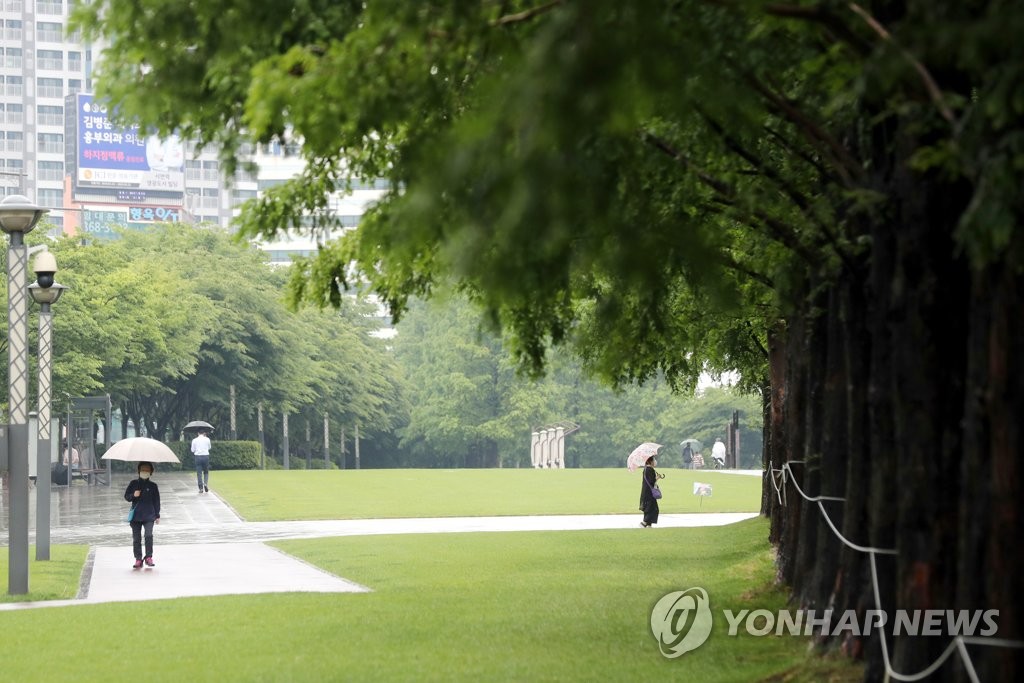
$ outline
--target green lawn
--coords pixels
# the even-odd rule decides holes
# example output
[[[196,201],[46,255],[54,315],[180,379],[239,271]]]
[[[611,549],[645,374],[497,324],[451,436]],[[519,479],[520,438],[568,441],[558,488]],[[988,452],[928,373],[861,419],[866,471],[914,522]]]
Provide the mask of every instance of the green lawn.
[[[805,640],[787,637],[728,637],[721,608],[781,608],[785,596],[766,587],[774,574],[764,519],[718,528],[379,536],[286,541],[275,544],[288,552],[373,589],[370,594],[287,594],[215,597],[16,611],[3,614],[6,634],[0,645],[5,680],[27,681],[103,681],[139,677],[149,681],[625,681],[648,680],[753,681],[857,680],[858,668],[841,662],[808,664]],[[711,638],[699,649],[674,660],[663,659],[649,630],[650,607],[665,593],[695,586],[707,589],[716,621]]]
[[[8,594],[8,548],[0,548],[0,582],[4,592],[0,596],[0,603],[13,602],[28,602],[74,598],[78,594],[82,571],[88,552],[88,545],[51,545],[49,561],[38,561],[34,560],[36,551],[34,545],[29,547],[29,594],[13,596]]]
[[[514,469],[442,470],[364,470],[218,471],[211,474],[213,487],[247,521],[555,514],[638,513],[641,473],[629,473],[625,467],[618,469],[577,469],[555,470]],[[710,471],[694,471],[664,468],[666,479],[659,484],[665,494],[660,507],[663,513],[709,512],[757,512],[760,508],[761,478]],[[701,498],[692,495],[693,481],[712,483],[714,496]]]
[[[6,681],[106,681],[141,672],[152,681],[322,681],[341,680],[446,681],[637,680],[656,677],[709,681],[854,681],[862,672],[847,662],[808,658],[806,642],[792,637],[728,637],[721,609],[778,609],[785,595],[768,587],[774,574],[765,519],[719,528],[373,536],[284,541],[274,545],[308,562],[370,587],[373,593],[344,595],[290,594],[215,597],[14,611],[0,616],[8,624],[0,651]],[[248,520],[636,512],[640,478],[623,470],[415,470],[215,472],[215,489]],[[716,625],[707,644],[675,661],[662,658],[649,628],[650,607],[665,593],[695,586],[707,589]],[[663,512],[754,511],[761,501],[759,478],[665,469]],[[84,546],[53,546],[53,561],[32,564],[29,601],[74,596],[87,550]],[[691,495],[694,479],[714,484],[715,496],[701,501]],[[0,553],[0,576],[6,577],[7,553]]]

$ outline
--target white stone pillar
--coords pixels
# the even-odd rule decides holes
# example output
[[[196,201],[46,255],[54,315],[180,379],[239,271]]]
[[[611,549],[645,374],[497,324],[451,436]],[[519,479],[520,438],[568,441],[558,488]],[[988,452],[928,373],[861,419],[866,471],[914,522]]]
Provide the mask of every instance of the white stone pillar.
[[[565,442],[564,427],[557,427],[555,431],[556,433],[556,455],[557,465],[559,469],[565,469]]]

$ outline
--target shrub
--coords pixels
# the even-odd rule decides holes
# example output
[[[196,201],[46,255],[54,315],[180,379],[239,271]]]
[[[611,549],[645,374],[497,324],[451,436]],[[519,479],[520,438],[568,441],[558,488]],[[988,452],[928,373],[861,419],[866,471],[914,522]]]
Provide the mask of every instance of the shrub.
[[[210,464],[210,470],[245,469],[260,469],[260,446],[258,441],[214,441],[211,449]],[[168,444],[181,461],[181,469],[193,470],[195,466],[194,456],[190,451],[190,441],[176,441]]]

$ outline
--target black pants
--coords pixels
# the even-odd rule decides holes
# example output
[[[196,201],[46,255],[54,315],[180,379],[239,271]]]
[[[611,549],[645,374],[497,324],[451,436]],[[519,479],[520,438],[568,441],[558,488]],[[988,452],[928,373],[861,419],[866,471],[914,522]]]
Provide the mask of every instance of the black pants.
[[[134,558],[139,559],[143,559],[143,557],[151,557],[153,554],[153,531],[154,521],[141,521],[131,520],[130,525],[132,530]],[[144,526],[145,532],[145,556],[142,552],[142,532]]]
[[[644,509],[644,523],[649,524],[657,524],[660,511],[658,500],[652,499],[648,500]]]

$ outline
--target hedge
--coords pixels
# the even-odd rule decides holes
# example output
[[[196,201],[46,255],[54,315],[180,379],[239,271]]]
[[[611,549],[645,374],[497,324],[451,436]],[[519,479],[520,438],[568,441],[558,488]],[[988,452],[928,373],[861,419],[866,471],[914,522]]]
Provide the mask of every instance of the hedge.
[[[260,469],[260,444],[256,441],[214,441],[211,446],[210,463],[210,470],[244,469]],[[190,441],[176,441],[167,444],[181,460],[181,468],[187,470],[194,470],[195,466],[194,457],[190,450]]]
[[[215,470],[240,469],[260,469],[260,447],[257,441],[215,441],[211,447],[210,469]],[[162,463],[158,465],[159,469],[166,471],[175,471],[179,470],[192,471],[195,467],[194,458],[190,450],[190,441],[173,441],[166,444],[180,460],[182,464]],[[119,472],[134,472],[138,468],[135,462],[126,462],[114,460],[112,464],[113,470]],[[99,459],[105,451],[105,444],[96,444],[97,459]],[[105,461],[101,461],[101,466],[105,466]]]

